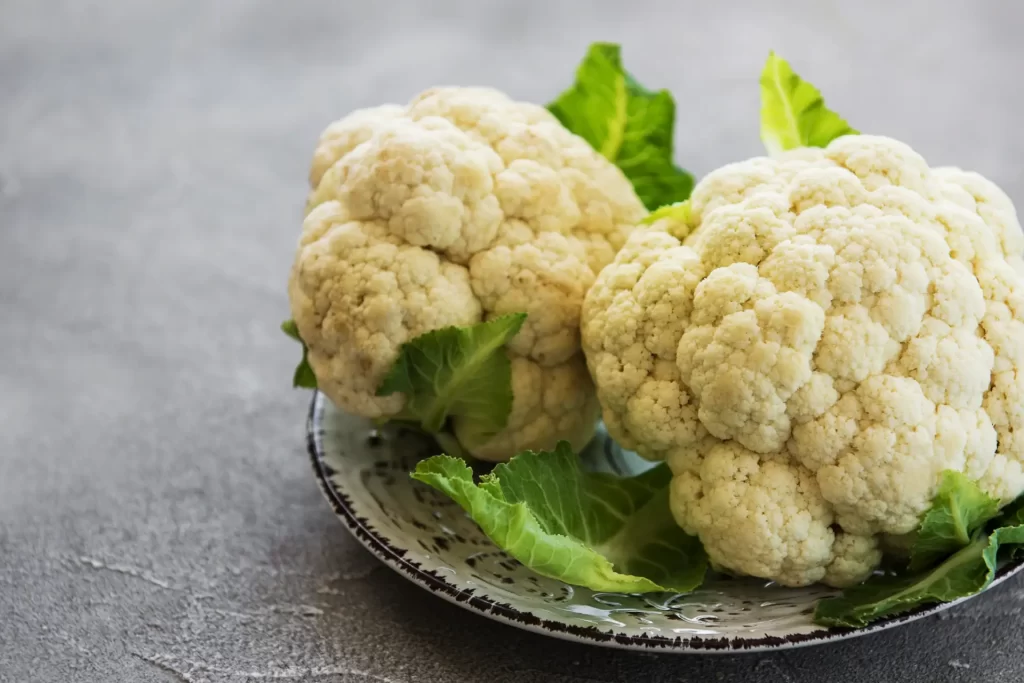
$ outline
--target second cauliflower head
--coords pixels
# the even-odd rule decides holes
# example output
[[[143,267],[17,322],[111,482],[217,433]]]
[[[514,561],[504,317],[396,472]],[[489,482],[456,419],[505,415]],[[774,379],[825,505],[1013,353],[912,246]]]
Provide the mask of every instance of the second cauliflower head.
[[[648,459],[667,460],[674,473],[670,502],[678,524],[702,540],[712,562],[726,570],[797,586],[819,581],[839,587],[862,581],[880,563],[882,540],[915,531],[946,469],[962,472],[1006,504],[1024,490],[1024,242],[1013,205],[998,187],[977,174],[950,168],[932,168],[907,145],[884,137],[848,135],[821,149],[804,149],[729,165],[710,174],[696,186],[688,208],[635,232],[613,263],[601,273],[583,305],[582,342],[610,434]]]
[[[476,88],[435,88],[419,95],[407,106],[386,106],[356,112],[327,127],[320,139],[309,175],[312,190],[289,286],[291,310],[320,389],[341,409],[370,418],[387,418],[402,410],[404,396],[376,396],[376,390],[405,342],[440,327],[470,325],[508,313],[528,314],[521,332],[510,343],[514,400],[507,428],[485,443],[462,444],[478,457],[501,461],[524,449],[550,448],[561,438],[581,448],[593,433],[599,410],[579,345],[579,320],[583,297],[600,269],[609,263],[646,211],[622,172],[540,106],[512,101],[498,91]]]

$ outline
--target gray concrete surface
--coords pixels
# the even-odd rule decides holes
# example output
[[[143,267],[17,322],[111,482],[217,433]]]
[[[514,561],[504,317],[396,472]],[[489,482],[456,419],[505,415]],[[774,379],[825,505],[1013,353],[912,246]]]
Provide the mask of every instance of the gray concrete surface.
[[[670,657],[605,651],[516,631],[453,607],[393,574],[349,538],[319,494],[302,451],[307,396],[287,386],[297,350],[276,328],[287,312],[284,285],[298,226],[310,146],[323,124],[355,107],[405,98],[434,83],[491,84],[524,99],[544,101],[566,82],[589,40],[623,41],[629,66],[648,84],[671,87],[680,101],[679,160],[698,173],[758,151],[756,74],[768,49],[774,46],[816,81],[856,126],[907,139],[933,161],[975,167],[1024,202],[1023,7],[1014,2],[757,2],[355,0],[103,2],[0,0],[0,680],[17,682],[294,681],[368,682],[773,681],[1024,681],[1024,579],[1010,582],[964,606],[900,629],[840,644],[768,655]]]

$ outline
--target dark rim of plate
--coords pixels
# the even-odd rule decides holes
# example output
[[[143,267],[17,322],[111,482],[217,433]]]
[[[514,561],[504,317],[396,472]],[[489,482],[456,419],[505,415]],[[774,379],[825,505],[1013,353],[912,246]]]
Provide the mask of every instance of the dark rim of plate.
[[[698,636],[672,638],[659,635],[631,635],[592,626],[584,627],[548,620],[477,593],[472,589],[460,589],[435,572],[423,568],[416,562],[408,558],[406,549],[398,547],[354,511],[350,499],[330,481],[337,472],[325,462],[323,448],[323,420],[326,398],[321,392],[314,391],[307,419],[307,448],[313,469],[323,493],[336,513],[356,539],[388,565],[407,578],[427,588],[449,601],[510,625],[568,640],[626,649],[683,653],[707,653],[752,652],[825,643],[880,631],[939,612],[970,599],[970,597],[947,603],[920,606],[910,611],[880,620],[866,627],[856,629],[852,628],[823,627],[811,633],[784,636],[702,638]],[[1000,568],[990,587],[995,586],[1024,568],[1024,558],[1019,558]]]

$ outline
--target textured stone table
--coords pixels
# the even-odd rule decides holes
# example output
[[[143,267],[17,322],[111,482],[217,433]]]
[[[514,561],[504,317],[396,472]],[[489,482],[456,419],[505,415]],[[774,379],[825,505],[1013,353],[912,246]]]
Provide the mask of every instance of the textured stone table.
[[[287,312],[284,285],[298,228],[310,147],[323,124],[355,107],[406,98],[433,83],[492,84],[524,99],[544,101],[565,84],[590,39],[621,40],[630,67],[647,83],[671,88],[680,101],[679,161],[698,173],[758,151],[756,75],[769,48],[775,47],[818,83],[857,127],[905,138],[935,162],[955,162],[987,174],[1024,202],[1024,129],[1021,125],[1024,9],[1012,2],[760,2],[732,3],[407,0],[102,2],[7,0],[0,2],[0,680],[61,682],[241,681],[421,682],[702,681],[1024,681],[1024,579],[1010,582],[965,606],[897,630],[839,644],[768,655],[677,657],[611,652],[519,632],[451,606],[386,569],[349,537],[321,497],[305,459],[302,430],[308,396],[287,386],[297,350],[276,328]]]

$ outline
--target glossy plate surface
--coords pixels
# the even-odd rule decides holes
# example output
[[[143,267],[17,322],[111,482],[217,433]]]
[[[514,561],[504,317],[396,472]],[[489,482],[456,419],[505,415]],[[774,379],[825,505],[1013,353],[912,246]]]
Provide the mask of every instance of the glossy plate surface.
[[[363,545],[403,575],[444,598],[496,620],[555,637],[626,649],[703,653],[770,650],[826,642],[881,630],[938,612],[956,603],[923,607],[860,629],[824,628],[811,621],[815,601],[835,591],[819,586],[797,589],[779,588],[757,580],[712,579],[696,592],[685,595],[662,594],[632,595],[598,593],[539,576],[498,550],[454,502],[427,486],[414,481],[407,475],[419,459],[433,454],[437,446],[420,434],[398,431],[375,432],[367,421],[340,413],[320,392],[314,395],[307,426],[309,453],[322,490],[344,524]],[[636,455],[622,452],[602,433],[582,455],[587,468],[632,473],[645,465]],[[1001,582],[1024,567],[1024,562],[1003,568],[992,585]]]

